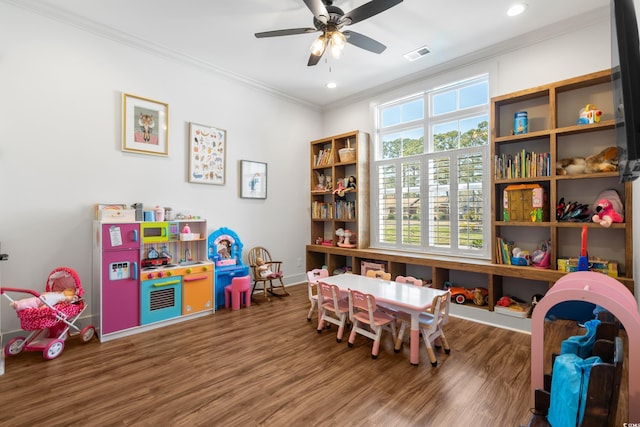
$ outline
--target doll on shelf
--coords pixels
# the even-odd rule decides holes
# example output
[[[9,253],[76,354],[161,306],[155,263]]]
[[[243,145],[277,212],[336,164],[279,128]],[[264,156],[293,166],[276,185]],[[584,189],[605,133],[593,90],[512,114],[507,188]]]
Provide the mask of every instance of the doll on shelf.
[[[355,176],[349,176],[347,183],[347,190],[355,191],[357,189],[356,180]]]

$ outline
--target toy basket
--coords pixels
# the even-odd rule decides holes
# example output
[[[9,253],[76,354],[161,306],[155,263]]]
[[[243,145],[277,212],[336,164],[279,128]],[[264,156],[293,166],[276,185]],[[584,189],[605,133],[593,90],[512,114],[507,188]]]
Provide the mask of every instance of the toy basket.
[[[339,153],[340,162],[352,162],[356,160],[356,149],[350,147],[350,141],[351,140],[347,139],[347,147],[340,149],[339,148],[338,155]]]

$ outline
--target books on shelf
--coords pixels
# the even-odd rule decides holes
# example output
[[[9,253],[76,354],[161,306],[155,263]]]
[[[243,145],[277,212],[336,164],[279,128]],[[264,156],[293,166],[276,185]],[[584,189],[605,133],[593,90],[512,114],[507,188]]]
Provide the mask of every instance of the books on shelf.
[[[341,219],[356,220],[356,205],[355,201],[337,201],[335,204],[336,215],[335,219]]]
[[[314,201],[312,204],[312,219],[333,219],[356,220],[356,201],[338,201],[334,203],[330,203]]]
[[[320,166],[329,165],[331,164],[331,151],[332,151],[331,147],[328,148],[323,150],[323,149],[320,150],[317,155],[314,155],[314,166],[316,167]]]
[[[531,178],[545,176],[550,176],[551,172],[550,156],[550,152],[539,153],[533,152],[529,152],[523,149],[522,151],[516,154],[510,154],[504,153],[495,155],[494,160],[495,179],[502,179]]]
[[[329,219],[333,218],[334,210],[333,203],[329,203],[321,202],[314,201],[312,205],[312,219]]]
[[[496,237],[496,260],[498,264],[511,265],[511,256],[514,246],[514,242],[505,240],[500,237]]]

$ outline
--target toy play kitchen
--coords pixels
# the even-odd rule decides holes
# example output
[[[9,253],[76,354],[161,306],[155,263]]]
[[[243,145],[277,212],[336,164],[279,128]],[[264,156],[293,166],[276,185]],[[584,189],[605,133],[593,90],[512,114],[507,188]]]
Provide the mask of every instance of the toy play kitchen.
[[[210,314],[214,311],[214,263],[208,259],[207,236],[207,224],[205,219],[193,218],[170,221],[158,221],[163,217],[158,213],[149,221],[131,221],[129,215],[110,216],[94,221],[94,306],[99,308],[99,322],[98,335],[101,341],[109,340],[203,315]]]

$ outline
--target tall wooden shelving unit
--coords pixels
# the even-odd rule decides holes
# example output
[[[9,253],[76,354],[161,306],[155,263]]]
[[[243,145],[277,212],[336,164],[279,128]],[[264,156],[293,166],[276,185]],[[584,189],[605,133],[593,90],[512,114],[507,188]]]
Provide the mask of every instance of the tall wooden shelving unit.
[[[540,240],[549,240],[551,244],[551,270],[557,270],[557,258],[574,258],[580,255],[581,231],[583,226],[587,226],[589,256],[617,262],[620,281],[633,291],[632,251],[632,183],[620,183],[618,172],[574,175],[557,175],[555,166],[558,159],[576,156],[585,157],[598,152],[607,147],[616,145],[613,99],[611,93],[610,70],[605,70],[541,86],[496,97],[491,100],[492,146],[492,241],[496,249],[496,239],[500,237],[513,242],[520,247],[531,250]],[[593,204],[601,190],[616,189],[623,200],[626,222],[606,228],[592,222],[562,222],[557,220],[555,208],[562,197],[565,202],[574,201],[585,204]],[[538,184],[544,188],[548,197],[549,219],[543,222],[515,221],[503,221],[503,190],[511,184]],[[549,153],[550,165],[548,172],[537,176],[503,178],[495,156],[514,155],[524,152]],[[603,113],[599,123],[577,125],[579,110],[592,103]],[[514,113],[527,110],[529,127],[528,132],[523,134],[513,134]],[[523,269],[522,277],[533,276],[533,267],[508,267]],[[492,262],[498,263],[495,249]],[[500,285],[498,277],[495,284]]]
[[[336,234],[337,229],[349,230],[354,236],[355,248],[369,248],[369,213],[370,209],[369,186],[369,134],[358,131],[354,131],[310,142],[310,198],[311,228],[310,245],[338,247],[338,238]],[[342,197],[334,192],[338,187],[338,180],[356,177],[356,190],[347,188]],[[330,188],[319,187],[319,176],[330,179],[331,184]],[[352,154],[341,159],[340,150],[352,148]],[[331,264],[332,270],[340,266],[335,263],[324,260],[327,265]],[[317,243],[322,240],[322,244]]]

